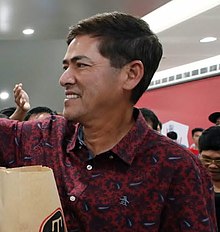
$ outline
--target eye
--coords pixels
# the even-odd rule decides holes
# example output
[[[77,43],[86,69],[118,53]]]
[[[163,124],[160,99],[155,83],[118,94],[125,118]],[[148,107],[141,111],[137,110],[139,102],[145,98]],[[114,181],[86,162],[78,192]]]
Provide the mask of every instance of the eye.
[[[89,65],[84,63],[78,62],[77,61],[76,66],[79,68],[83,68],[89,66]]]
[[[63,70],[67,70],[68,66],[63,66]]]

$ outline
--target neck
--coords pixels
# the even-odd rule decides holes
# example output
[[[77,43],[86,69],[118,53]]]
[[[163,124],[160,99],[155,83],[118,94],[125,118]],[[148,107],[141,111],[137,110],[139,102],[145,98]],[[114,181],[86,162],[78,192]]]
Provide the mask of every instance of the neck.
[[[214,191],[220,193],[220,182],[218,181],[213,181],[214,189]]]
[[[102,114],[102,118],[97,118],[99,119],[94,120],[90,123],[87,122],[86,125],[83,125],[84,139],[84,141],[88,148],[92,151],[94,155],[97,155],[109,150],[115,146],[128,132],[130,130],[134,123],[133,114],[133,109],[130,109],[125,112],[120,112],[120,114],[115,115],[109,114],[108,113],[106,118]]]

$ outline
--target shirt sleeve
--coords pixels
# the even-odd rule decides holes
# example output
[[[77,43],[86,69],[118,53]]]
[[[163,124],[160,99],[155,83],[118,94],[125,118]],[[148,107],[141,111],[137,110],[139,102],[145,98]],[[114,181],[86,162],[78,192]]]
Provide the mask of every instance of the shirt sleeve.
[[[44,165],[49,166],[53,163],[57,163],[56,156],[58,154],[63,154],[63,150],[65,150],[69,140],[73,137],[70,137],[73,133],[75,129],[75,125],[71,123],[66,127],[67,121],[63,118],[64,117],[51,115],[49,118],[41,120],[25,121],[21,122],[13,120],[5,119],[0,119],[0,134],[1,138],[0,143],[0,166],[9,167],[14,167],[30,165]],[[64,136],[66,136],[66,128],[70,129],[70,136],[64,140]]]
[[[167,200],[168,205],[167,209],[164,213],[164,217],[170,217],[167,221],[174,222],[165,226],[166,228],[162,231],[189,231],[210,232],[217,231],[216,221],[215,214],[214,191],[212,183],[210,178],[205,168],[201,165],[199,160],[194,159],[194,157],[187,157],[185,161],[180,165],[174,174]]]
[[[19,133],[21,125],[22,124],[17,121],[8,119],[2,119],[1,117],[0,122],[0,165],[2,166],[9,167],[13,167],[13,164],[16,163],[16,156],[18,155],[19,151],[19,137],[20,137]]]

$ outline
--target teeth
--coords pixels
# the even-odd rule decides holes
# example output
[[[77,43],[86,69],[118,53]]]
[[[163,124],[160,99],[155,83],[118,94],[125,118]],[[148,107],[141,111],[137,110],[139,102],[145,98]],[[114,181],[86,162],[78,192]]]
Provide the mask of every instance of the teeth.
[[[72,95],[66,95],[66,98],[69,99],[75,99],[79,98],[79,95],[75,94],[70,94]]]

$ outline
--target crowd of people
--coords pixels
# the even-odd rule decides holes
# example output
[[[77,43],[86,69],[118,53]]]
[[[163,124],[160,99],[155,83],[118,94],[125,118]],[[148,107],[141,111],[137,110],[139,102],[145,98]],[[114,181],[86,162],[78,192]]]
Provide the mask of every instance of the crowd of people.
[[[215,126],[201,131],[196,129],[192,133],[195,145],[193,149],[198,149],[201,155],[197,156],[190,151],[160,133],[162,124],[152,110],[146,108],[138,109],[135,105],[149,85],[162,57],[162,46],[158,38],[150,29],[147,23],[140,19],[131,15],[117,12],[110,12],[96,15],[81,21],[71,28],[67,37],[67,50],[63,60],[63,67],[64,71],[60,78],[60,85],[65,89],[64,110],[61,116],[49,108],[39,107],[30,109],[29,99],[21,84],[17,84],[14,89],[16,108],[5,118],[0,118],[0,136],[5,138],[0,141],[0,166],[11,167],[34,165],[44,165],[53,169],[56,182],[63,209],[68,232],[79,231],[97,232],[102,231],[148,231],[179,232],[183,231],[194,232],[216,232],[217,228],[218,213],[220,188],[220,154],[219,135],[220,127]],[[215,115],[209,119],[219,125],[220,115]],[[4,115],[4,109],[0,113]]]

